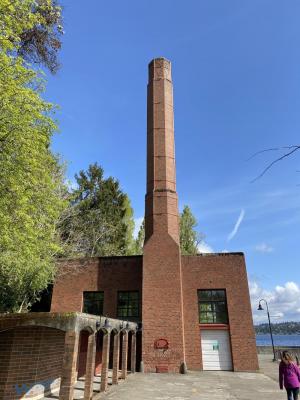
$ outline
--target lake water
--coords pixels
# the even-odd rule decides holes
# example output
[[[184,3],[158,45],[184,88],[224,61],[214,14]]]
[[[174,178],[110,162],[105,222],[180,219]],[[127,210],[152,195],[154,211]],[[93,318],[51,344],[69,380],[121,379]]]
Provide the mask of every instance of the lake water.
[[[277,346],[299,346],[300,348],[300,335],[273,335],[274,345]],[[270,334],[259,334],[261,335],[256,335],[256,344],[259,346],[266,346],[270,345],[271,347],[271,339]]]

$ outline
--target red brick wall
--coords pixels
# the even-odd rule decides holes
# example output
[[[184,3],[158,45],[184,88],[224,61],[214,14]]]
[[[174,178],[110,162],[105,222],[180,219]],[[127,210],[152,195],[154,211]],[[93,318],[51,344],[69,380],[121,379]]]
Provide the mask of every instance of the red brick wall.
[[[255,339],[250,302],[247,276],[244,257],[242,253],[226,253],[222,254],[213,254],[194,256],[182,256],[183,293],[184,313],[186,356],[187,366],[191,369],[202,369],[202,363],[201,344],[199,326],[197,289],[226,289],[229,320],[229,330],[231,341],[233,365],[235,371],[253,371],[258,370],[258,365]]]
[[[49,393],[49,387],[58,387],[61,372],[65,332],[51,328],[35,326],[21,327],[1,332],[0,333],[0,398],[7,400],[14,400],[22,398],[32,398],[45,391]]]
[[[178,372],[181,364],[184,360],[182,316],[181,303],[180,268],[179,259],[180,255],[178,246],[170,236],[165,235],[160,237],[154,234],[148,241],[144,247],[144,266],[143,297],[143,325],[142,358],[144,362],[145,372],[153,372],[167,368],[169,372]],[[170,345],[167,350],[159,349],[155,349],[154,344],[156,340],[161,338],[166,339]]]
[[[60,273],[54,285],[52,299],[51,312],[67,312],[76,311],[81,312],[83,304],[83,291],[104,291],[104,305],[103,314],[113,318],[117,318],[117,294],[118,290],[139,290],[140,294],[140,302],[142,296],[141,292],[142,286],[142,256],[134,256],[132,257],[110,257],[70,260],[60,263],[59,267]],[[142,308],[140,303],[140,313]]]

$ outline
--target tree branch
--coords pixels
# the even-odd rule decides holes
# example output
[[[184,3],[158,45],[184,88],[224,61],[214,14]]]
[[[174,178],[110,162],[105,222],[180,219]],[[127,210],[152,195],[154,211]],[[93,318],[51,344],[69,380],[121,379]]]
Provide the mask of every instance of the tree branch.
[[[281,156],[271,162],[258,176],[251,181],[252,184],[266,174],[265,173],[272,167],[272,166],[285,158],[286,158],[300,149],[300,145],[294,145],[290,146],[284,146],[279,148],[275,148],[267,149],[260,151],[256,153],[247,160],[250,160],[257,155],[266,152],[273,151],[277,151],[281,149],[288,149],[291,150],[287,152]]]

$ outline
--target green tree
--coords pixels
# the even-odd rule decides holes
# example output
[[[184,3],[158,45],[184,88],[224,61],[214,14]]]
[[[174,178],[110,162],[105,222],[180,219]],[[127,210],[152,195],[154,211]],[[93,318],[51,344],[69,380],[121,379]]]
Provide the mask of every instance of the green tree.
[[[61,7],[56,0],[0,0],[0,19],[1,23],[0,34],[0,46],[3,48],[9,48],[14,50],[22,59],[35,64],[43,65],[53,73],[59,68],[59,64],[57,55],[58,51],[61,47],[61,37],[63,33]]]
[[[192,213],[190,208],[185,205],[181,214],[180,219],[180,239],[181,253],[184,255],[193,255],[197,254],[198,250],[198,245],[201,240],[199,235],[195,229],[197,225],[197,221]]]
[[[25,311],[53,278],[55,271],[54,257],[60,249],[56,228],[56,223],[65,205],[62,195],[63,191],[63,172],[57,159],[50,151],[51,138],[56,129],[56,125],[53,120],[53,106],[42,99],[41,94],[44,89],[44,83],[38,71],[31,69],[18,54],[20,47],[22,32],[45,22],[40,15],[32,13],[33,2],[28,0],[0,0],[0,171],[0,311]]]
[[[103,256],[132,254],[133,250],[133,241],[132,237],[134,224],[133,219],[133,214],[128,196],[121,191],[118,181],[111,177],[105,178],[103,169],[96,163],[89,166],[88,171],[81,171],[75,176],[78,186],[71,194],[69,207],[61,225],[62,238],[65,244],[64,256],[78,257],[79,256]]]
[[[138,234],[136,240],[135,238],[134,254],[140,255],[143,254],[143,249],[145,237],[145,223],[144,218],[140,227]]]
[[[199,243],[203,240],[204,236],[203,234],[199,233],[195,230],[197,223],[196,219],[193,215],[190,208],[188,206],[184,206],[183,212],[180,215],[180,241],[181,253],[184,255],[194,255],[198,253],[198,247]],[[137,238],[135,240],[135,245],[134,249],[135,254],[143,254],[143,248],[145,237],[145,221],[143,220],[139,230]]]
[[[133,213],[133,209],[132,209],[129,197],[125,195],[122,208],[124,213],[123,218],[123,224],[124,222],[126,228],[125,235],[125,241],[126,255],[131,255],[135,254],[135,241],[133,235],[135,225],[134,222]]]

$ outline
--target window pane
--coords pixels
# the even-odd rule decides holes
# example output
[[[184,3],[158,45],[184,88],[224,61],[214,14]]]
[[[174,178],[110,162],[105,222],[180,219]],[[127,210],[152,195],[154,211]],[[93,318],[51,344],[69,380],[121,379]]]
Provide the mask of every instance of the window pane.
[[[199,290],[198,293],[198,299],[201,301],[210,300],[211,298],[211,290]]]
[[[118,299],[121,300],[127,301],[128,299],[128,292],[118,292]]]
[[[207,313],[201,313],[200,316],[200,323],[213,323],[214,321],[214,317],[213,313],[209,312],[205,312]]]
[[[84,292],[83,295],[83,312],[86,313],[97,315],[102,315],[103,313],[103,303],[104,293],[102,292]]]
[[[200,309],[201,313],[203,311],[212,311],[212,305],[211,303],[207,303],[201,302],[200,305]]]
[[[138,318],[139,316],[139,292],[137,291],[127,291],[129,292],[121,291],[123,292],[118,292],[118,297],[117,316],[121,318]]]
[[[138,292],[129,292],[129,298],[132,300],[138,300]]]
[[[217,289],[212,290],[198,290],[199,310],[199,323],[221,323],[228,324],[228,315],[226,301],[226,294],[225,290]]]

